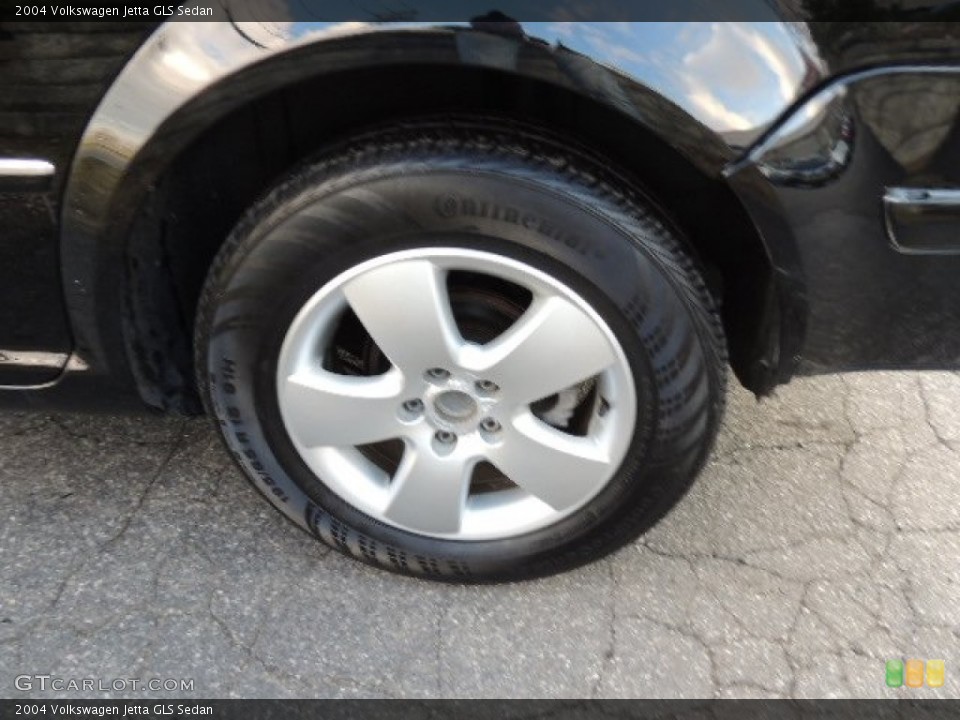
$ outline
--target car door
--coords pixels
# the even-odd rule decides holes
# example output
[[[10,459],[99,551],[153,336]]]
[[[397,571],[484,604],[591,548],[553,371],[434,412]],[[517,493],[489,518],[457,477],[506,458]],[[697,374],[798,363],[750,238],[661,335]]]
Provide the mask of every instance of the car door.
[[[74,148],[88,118],[111,81],[145,35],[144,24],[120,23],[63,23],[21,22],[0,25],[0,386],[38,385],[55,379],[67,361],[72,347],[63,293],[58,253],[59,199]]]

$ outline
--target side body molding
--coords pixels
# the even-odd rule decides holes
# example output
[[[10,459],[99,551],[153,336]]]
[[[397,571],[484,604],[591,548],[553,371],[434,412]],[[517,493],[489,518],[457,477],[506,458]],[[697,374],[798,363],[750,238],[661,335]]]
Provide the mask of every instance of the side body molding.
[[[953,255],[960,254],[960,190],[953,188],[906,188],[892,187],[887,189],[884,198],[885,221],[889,240],[893,248],[904,254],[938,254]]]

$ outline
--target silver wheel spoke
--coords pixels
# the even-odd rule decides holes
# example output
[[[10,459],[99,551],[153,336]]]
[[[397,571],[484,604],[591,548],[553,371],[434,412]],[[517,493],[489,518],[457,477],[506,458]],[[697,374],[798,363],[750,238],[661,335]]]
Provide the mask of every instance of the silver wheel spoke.
[[[444,273],[429,260],[410,260],[384,266],[363,274],[346,284],[344,292],[349,304],[367,331],[390,361],[405,372],[418,374],[429,368],[436,367],[444,368],[453,365],[462,341],[453,318],[446,287]]]
[[[607,480],[610,460],[605,449],[589,438],[572,436],[550,427],[528,412],[515,419],[512,427],[506,429],[502,444],[489,452],[489,460],[517,485],[559,511],[581,504],[586,498],[593,496]]]
[[[393,522],[425,532],[442,533],[454,533],[459,531],[473,465],[462,458],[442,457],[422,448],[408,448],[392,482],[392,491],[384,516]]]
[[[354,377],[317,370],[300,372],[287,378],[281,388],[281,397],[288,429],[306,447],[360,445],[398,437],[402,434],[403,428],[396,415],[401,402],[402,378],[396,372],[374,377]]]
[[[470,347],[465,361],[472,369],[501,386],[510,388],[510,400],[517,404],[528,404],[563,390],[598,374],[616,362],[616,354],[602,331],[593,319],[566,299],[554,296],[536,301],[518,321],[496,340],[481,348]]]

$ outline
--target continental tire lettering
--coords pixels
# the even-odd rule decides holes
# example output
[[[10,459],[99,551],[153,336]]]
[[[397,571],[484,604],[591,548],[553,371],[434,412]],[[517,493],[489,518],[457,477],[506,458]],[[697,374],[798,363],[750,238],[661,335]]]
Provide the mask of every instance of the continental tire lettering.
[[[451,194],[435,196],[433,206],[436,214],[443,219],[452,219],[457,217],[474,219],[479,218],[511,224],[535,232],[544,237],[560,243],[584,256],[591,256],[603,259],[603,252],[578,235],[565,231],[549,220],[532,213],[523,211],[516,207],[468,197],[462,197]]]

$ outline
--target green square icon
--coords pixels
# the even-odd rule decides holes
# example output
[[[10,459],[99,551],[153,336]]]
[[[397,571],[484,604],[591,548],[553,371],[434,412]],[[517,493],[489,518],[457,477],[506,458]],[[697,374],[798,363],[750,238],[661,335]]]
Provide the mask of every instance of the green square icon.
[[[895,659],[893,660],[888,660],[886,664],[886,685],[889,687],[901,687],[904,682],[904,665],[903,660]]]

